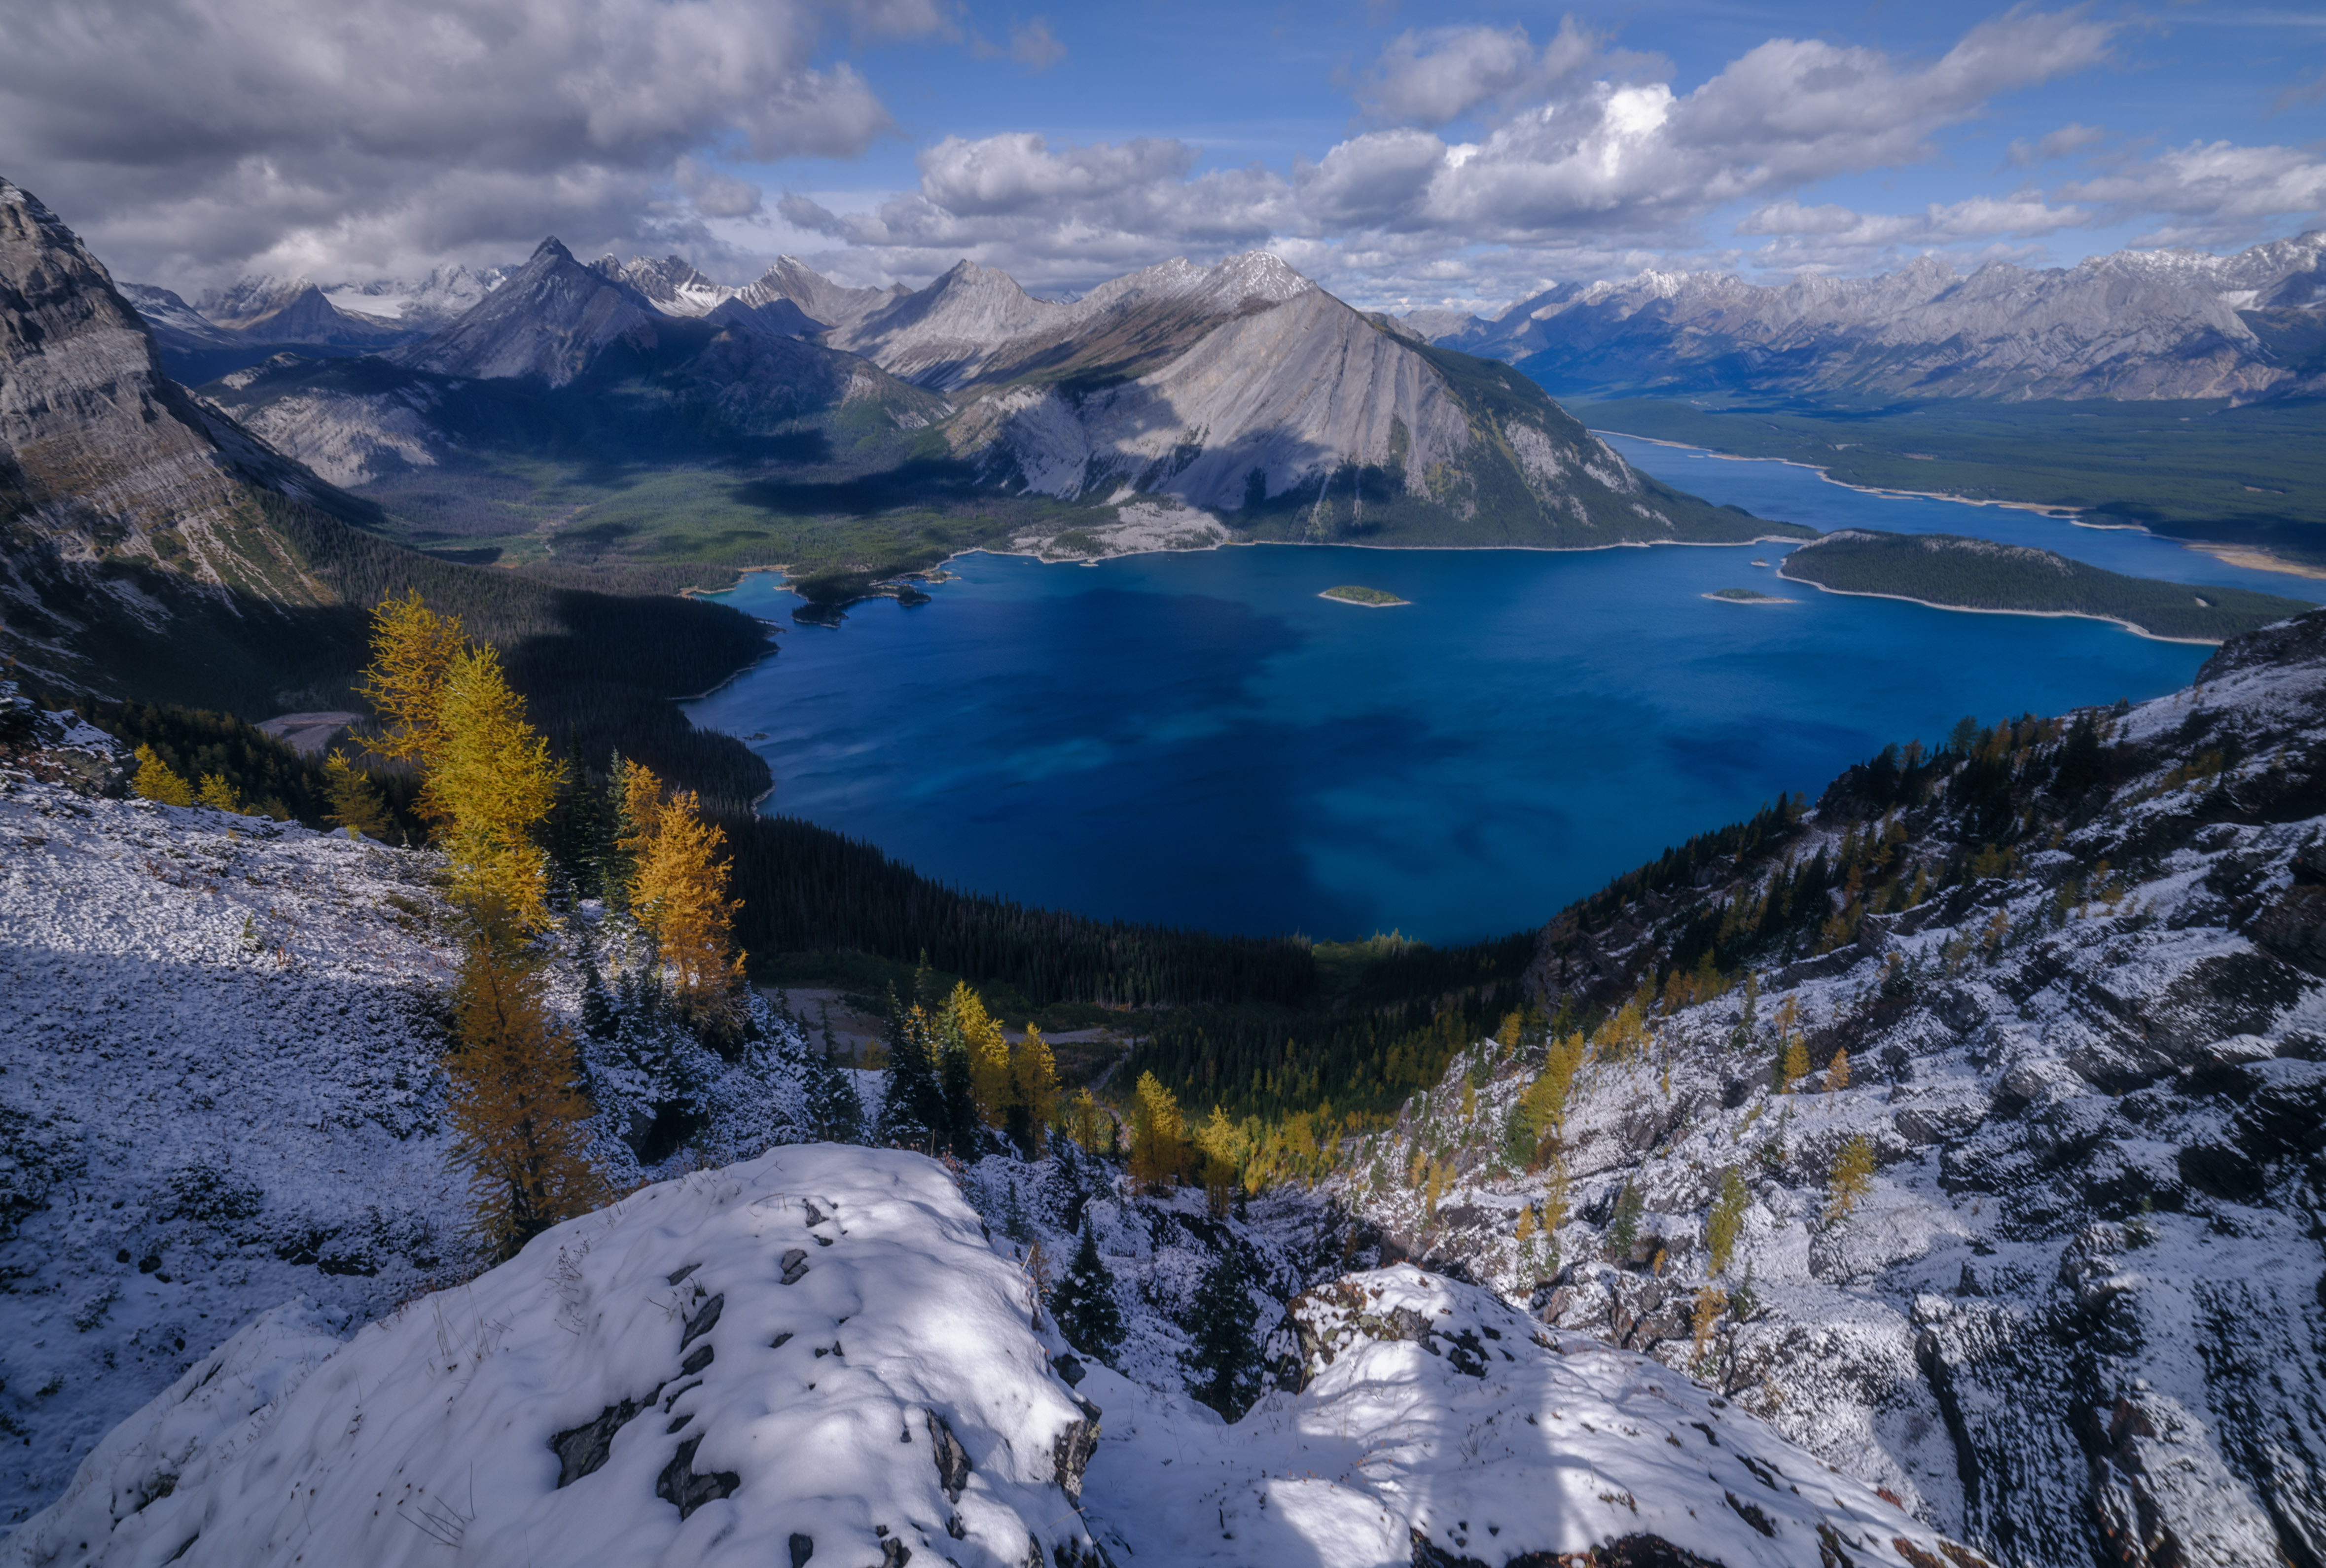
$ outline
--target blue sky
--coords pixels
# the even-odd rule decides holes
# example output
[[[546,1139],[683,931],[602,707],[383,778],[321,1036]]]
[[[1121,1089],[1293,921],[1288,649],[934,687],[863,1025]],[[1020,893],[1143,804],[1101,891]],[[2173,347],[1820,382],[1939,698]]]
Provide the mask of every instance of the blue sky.
[[[362,7],[280,7],[266,0],[0,0],[0,43],[51,68],[0,82],[0,145],[19,149],[4,172],[43,195],[124,273],[191,283],[250,269],[358,278],[518,258],[546,231],[584,250],[676,252],[733,281],[787,251],[854,281],[924,280],[961,256],[1007,268],[1037,291],[1067,292],[1162,257],[1269,247],[1359,303],[1498,304],[1554,280],[1629,275],[1645,267],[1720,266],[1764,276],[1885,270],[1933,251],[1966,269],[1991,257],[2053,264],[2132,245],[2230,249],[2326,222],[2326,5],[2214,4],[1985,6],[1644,4],[1574,7],[1143,0],[1065,10],[932,0],[386,0]]]

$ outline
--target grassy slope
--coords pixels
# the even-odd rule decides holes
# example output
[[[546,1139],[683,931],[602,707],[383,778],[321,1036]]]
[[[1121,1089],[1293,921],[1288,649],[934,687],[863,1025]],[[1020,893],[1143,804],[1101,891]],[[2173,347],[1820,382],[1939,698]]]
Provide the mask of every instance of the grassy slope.
[[[1846,484],[2079,508],[2094,520],[2135,524],[2172,537],[2256,545],[2298,561],[2326,565],[2326,402],[2284,402],[2231,408],[2222,402],[1929,402],[1856,408],[1788,404],[1763,405],[1634,399],[1576,404],[1576,412],[1595,428],[1693,444],[1744,456],[1780,458],[1819,466]]]
[[[1780,568],[1781,575],[1839,591],[1904,597],[1952,608],[2087,616],[2130,623],[2156,636],[2215,642],[2317,608],[2308,602],[2216,585],[2197,587],[2126,576],[2045,552],[1948,535],[1893,534],[1852,530],[1795,550]]]

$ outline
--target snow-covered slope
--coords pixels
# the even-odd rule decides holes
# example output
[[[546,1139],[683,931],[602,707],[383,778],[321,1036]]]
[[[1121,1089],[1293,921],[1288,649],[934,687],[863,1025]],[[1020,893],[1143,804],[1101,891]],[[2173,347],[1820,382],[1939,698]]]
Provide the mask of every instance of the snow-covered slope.
[[[479,271],[457,264],[436,267],[420,280],[378,279],[364,283],[345,282],[323,287],[324,297],[341,309],[423,330],[441,327],[473,307],[516,270],[512,267],[489,267]]]
[[[2032,270],[1997,262],[1959,277],[1941,260],[1925,256],[1893,273],[1857,280],[1806,275],[1787,285],[1754,285],[1731,274],[1647,272],[1624,283],[1566,283],[1513,305],[1495,320],[1429,319],[1435,342],[1516,361],[1561,390],[1838,392],[1915,396],[2183,398],[2287,394],[2314,385],[2317,370],[2288,360],[2268,336],[2309,312],[2305,332],[2313,337],[2326,230],[2223,257],[2187,251],[2126,252],[2090,258],[2069,269]]]
[[[93,1442],[256,1312],[302,1294],[339,1322],[359,1322],[471,1266],[464,1183],[442,1117],[443,996],[457,960],[436,887],[442,858],[248,817],[96,797],[83,791],[120,785],[112,742],[87,728],[13,746],[13,694],[0,683],[0,1525],[54,1495]],[[623,920],[577,918],[553,953],[552,1000],[571,1025],[581,1021],[585,951],[609,980],[615,1016],[595,1035],[576,1029],[600,1112],[592,1159],[615,1191],[688,1164],[732,1159],[804,1137],[806,1045],[795,1028],[759,1010],[752,1045],[723,1060],[663,1019],[628,986],[643,950]]]
[[[1887,822],[1880,870],[1861,862],[1869,905],[1884,880],[1931,877],[1919,901],[1883,899],[1833,951],[1819,952],[1816,923],[1844,910],[1840,871],[1809,918],[1754,959],[1761,992],[1650,1010],[1644,1038],[1583,1066],[1560,1131],[1569,1215],[1554,1235],[1522,1235],[1521,1213],[1555,1199],[1552,1177],[1512,1153],[1512,1115],[1544,1051],[1482,1044],[1365,1150],[1340,1192],[1381,1229],[1386,1251],[1465,1272],[1558,1325],[1642,1351],[1709,1382],[1829,1461],[1994,1556],[2021,1565],[2314,1563],[2326,1557],[2326,613],[2229,642],[2188,690],[2113,716],[2090,793],[2063,785],[2063,741],[2041,738],[1986,765],[2013,793],[1982,801],[1959,760],[1920,797],[1884,804],[1873,769],[1845,775],[1806,821],[1738,857],[1710,850],[1654,888],[1635,885],[1564,916],[1547,932],[1536,977],[1545,1003],[1619,1005],[1691,932],[1763,917],[1772,874],[1799,871]],[[1845,1219],[1831,1212],[1833,1167],[1853,1137],[1874,1155],[1870,1189]],[[1794,1094],[1774,1091],[1779,1008],[1797,1007],[1810,1075]],[[1734,1257],[1715,1270],[1712,1217],[1730,1172],[1740,1184]],[[1443,1162],[1435,1201],[1407,1179],[1418,1162]],[[2003,815],[2017,857],[1983,853]],[[1640,1208],[1627,1245],[1617,1215],[1627,1185]]]
[[[1577,1334],[1549,1332],[1487,1291],[1403,1266],[1340,1277],[1292,1303],[1303,1355],[1298,1389],[1269,1394],[1237,1424],[1223,1426],[1201,1408],[1097,1369],[1081,1387],[1108,1413],[1085,1483],[1085,1516],[1126,1562],[1158,1558],[1175,1564],[1314,1564],[1320,1568],[1460,1568],[1465,1564],[1782,1564],[1828,1568],[1842,1563],[1977,1565],[1982,1560],[1780,1436],[1763,1423],[1652,1360]]]
[[[942,1165],[912,1154],[810,1145],[657,1185],[536,1238],[517,1257],[456,1289],[412,1303],[319,1361],[316,1323],[293,1310],[260,1324],[195,1369],[106,1441],[64,1498],[0,1546],[0,1561],[14,1563],[356,1564],[525,1563],[897,1564],[944,1559],[972,1568],[1094,1562],[1075,1505],[1097,1415],[1050,1369],[1027,1276],[992,1249]]]

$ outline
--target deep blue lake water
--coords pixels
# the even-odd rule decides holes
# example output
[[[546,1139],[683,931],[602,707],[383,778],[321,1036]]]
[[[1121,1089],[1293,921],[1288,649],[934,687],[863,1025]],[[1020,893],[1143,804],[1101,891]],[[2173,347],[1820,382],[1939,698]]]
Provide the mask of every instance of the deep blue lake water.
[[[1539,924],[1562,905],[1690,834],[1737,819],[1783,791],[1810,792],[1890,741],[1938,740],[1955,721],[2157,695],[2186,682],[2210,649],[2151,641],[2095,621],[1960,614],[1781,584],[1748,562],[1782,552],[1765,545],[1540,552],[1259,546],[1064,566],[971,554],[926,606],[861,605],[839,629],[790,628],[777,654],[690,710],[698,725],[749,736],[777,781],[767,809],[840,829],[954,885],[1089,914],[1248,932],[1348,938],[1392,928],[1437,942],[1468,940]],[[1638,467],[1710,499],[1813,524],[1958,533],[2035,544],[2129,573],[2326,598],[2326,583],[2239,569],[2142,533],[2093,530],[2013,510],[1865,496],[1787,464],[1734,461],[1611,437]],[[754,575],[726,600],[788,626],[792,595]],[[1319,599],[1320,589],[1349,581],[1390,589],[1412,604],[1373,610]],[[1700,597],[1729,585],[1786,594],[1793,604],[1739,607]]]

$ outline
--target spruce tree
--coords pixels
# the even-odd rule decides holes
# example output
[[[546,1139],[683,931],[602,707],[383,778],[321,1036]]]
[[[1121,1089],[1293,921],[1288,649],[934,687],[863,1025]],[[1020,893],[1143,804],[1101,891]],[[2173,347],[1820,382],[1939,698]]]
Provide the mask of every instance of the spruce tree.
[[[1093,1228],[1085,1219],[1081,1228],[1079,1246],[1066,1274],[1051,1291],[1048,1305],[1061,1333],[1075,1349],[1104,1361],[1112,1356],[1120,1346],[1123,1331],[1121,1312],[1116,1297],[1114,1278],[1099,1252]]]
[[[1617,1198],[1605,1239],[1605,1257],[1619,1264],[1627,1261],[1637,1239],[1639,1222],[1644,1208],[1644,1199],[1635,1183],[1627,1182]]]
[[[948,1126],[944,1097],[924,1016],[916,1007],[907,1010],[892,993],[883,1040],[888,1058],[886,1089],[873,1141],[886,1146],[914,1148],[930,1154],[947,1140]]]
[[[942,1097],[944,1141],[956,1157],[967,1161],[978,1159],[985,1153],[984,1125],[978,1108],[974,1086],[974,1066],[969,1051],[963,1048],[948,1046],[940,1042],[936,1047],[939,1057],[938,1076]]]
[[[810,1062],[809,1109],[817,1137],[825,1142],[854,1144],[863,1140],[863,1107],[851,1073],[829,1057]]]
[[[1254,1333],[1259,1310],[1251,1296],[1241,1252],[1231,1239],[1197,1291],[1189,1328],[1196,1343],[1181,1357],[1186,1370],[1202,1378],[1192,1390],[1194,1396],[1232,1422],[1239,1419],[1261,1391],[1261,1355]]]

